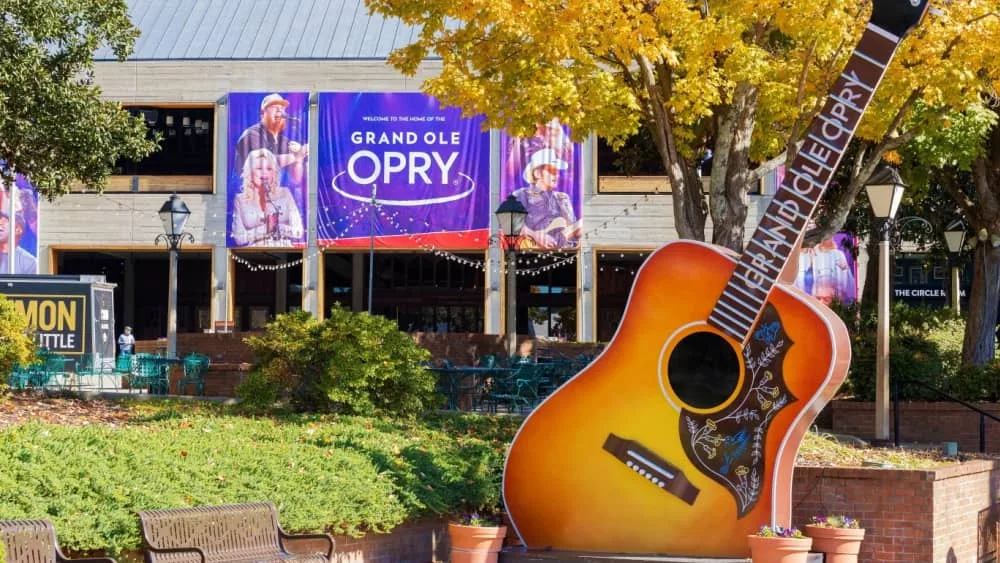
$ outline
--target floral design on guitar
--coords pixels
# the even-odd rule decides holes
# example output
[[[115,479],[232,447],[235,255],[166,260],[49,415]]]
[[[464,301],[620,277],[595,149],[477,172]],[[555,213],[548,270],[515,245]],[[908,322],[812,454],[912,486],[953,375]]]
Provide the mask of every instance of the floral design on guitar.
[[[741,518],[753,508],[759,499],[766,469],[764,463],[764,453],[767,431],[770,423],[780,410],[797,400],[785,384],[781,368],[784,356],[792,343],[784,331],[776,309],[768,304],[743,351],[745,374],[742,386],[735,399],[725,408],[712,414],[697,414],[683,409],[681,429],[683,447],[690,460],[706,475],[722,485],[733,495]]]

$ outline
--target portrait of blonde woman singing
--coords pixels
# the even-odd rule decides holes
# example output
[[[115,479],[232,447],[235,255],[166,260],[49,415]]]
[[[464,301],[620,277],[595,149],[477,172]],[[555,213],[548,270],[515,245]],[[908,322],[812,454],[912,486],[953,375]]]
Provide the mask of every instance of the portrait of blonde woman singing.
[[[234,242],[239,246],[285,247],[304,244],[305,236],[301,213],[292,193],[288,188],[280,186],[280,170],[277,159],[271,151],[266,149],[257,149],[248,153],[241,172],[242,188],[234,201],[231,232]]]

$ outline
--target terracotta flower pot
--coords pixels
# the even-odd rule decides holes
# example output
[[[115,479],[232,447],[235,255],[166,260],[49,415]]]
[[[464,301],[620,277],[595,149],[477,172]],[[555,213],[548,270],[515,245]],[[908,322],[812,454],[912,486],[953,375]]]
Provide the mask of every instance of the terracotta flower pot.
[[[451,550],[450,563],[497,563],[500,550],[507,531],[506,526],[491,527],[467,526],[449,523],[448,527]]]
[[[862,541],[865,534],[865,529],[847,528],[833,528],[810,525],[806,525],[803,532],[813,539],[813,547],[815,551],[825,553],[825,563],[857,563]]]
[[[801,538],[764,537],[751,534],[748,538],[753,563],[806,563],[808,555],[812,545],[812,538]]]

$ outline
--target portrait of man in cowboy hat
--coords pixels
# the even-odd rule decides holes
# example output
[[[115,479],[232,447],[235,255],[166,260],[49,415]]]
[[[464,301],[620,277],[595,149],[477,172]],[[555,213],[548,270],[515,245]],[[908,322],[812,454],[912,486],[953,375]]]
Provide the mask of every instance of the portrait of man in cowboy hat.
[[[552,149],[545,148],[532,153],[522,172],[522,178],[528,186],[515,190],[513,194],[528,212],[520,235],[531,238],[525,246],[549,249],[574,248],[578,246],[582,232],[581,223],[576,217],[571,199],[568,194],[558,190],[559,173],[568,169],[569,164]]]

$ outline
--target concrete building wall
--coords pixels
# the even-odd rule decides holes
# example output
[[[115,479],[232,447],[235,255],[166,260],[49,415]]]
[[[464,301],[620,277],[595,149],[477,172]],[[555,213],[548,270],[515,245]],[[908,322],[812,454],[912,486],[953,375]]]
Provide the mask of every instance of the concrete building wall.
[[[226,320],[234,288],[228,286],[233,266],[226,245],[226,94],[234,91],[418,91],[422,80],[439,72],[440,63],[430,62],[419,69],[415,77],[406,77],[380,61],[132,61],[124,63],[97,63],[96,79],[105,97],[129,104],[176,106],[215,106],[215,172],[211,180],[211,193],[182,193],[182,198],[192,212],[187,230],[195,236],[195,244],[214,251],[212,286],[212,321]],[[153,250],[155,237],[163,231],[157,213],[175,181],[184,192],[185,181],[164,176],[155,192],[129,192],[131,177],[112,178],[116,191],[105,195],[73,194],[40,205],[40,273],[52,273],[51,250],[103,247]],[[586,236],[577,263],[578,340],[587,341],[595,339],[593,252],[601,249],[650,250],[676,238],[670,194],[598,193],[600,179],[596,177],[595,142],[584,142],[584,189],[582,214]],[[486,332],[501,333],[502,284],[487,280],[487,289]],[[753,195],[747,223],[749,236],[767,199]],[[307,260],[303,286],[321,288],[320,269]],[[501,252],[489,252],[488,279],[500,273]],[[499,204],[499,180],[491,181],[491,204]],[[315,296],[306,298],[305,308],[317,313],[321,302]],[[316,159],[311,159],[309,186],[317,186]],[[499,141],[494,141],[492,151],[499,152]],[[311,131],[317,131],[314,111]],[[315,253],[314,245],[305,254]]]

